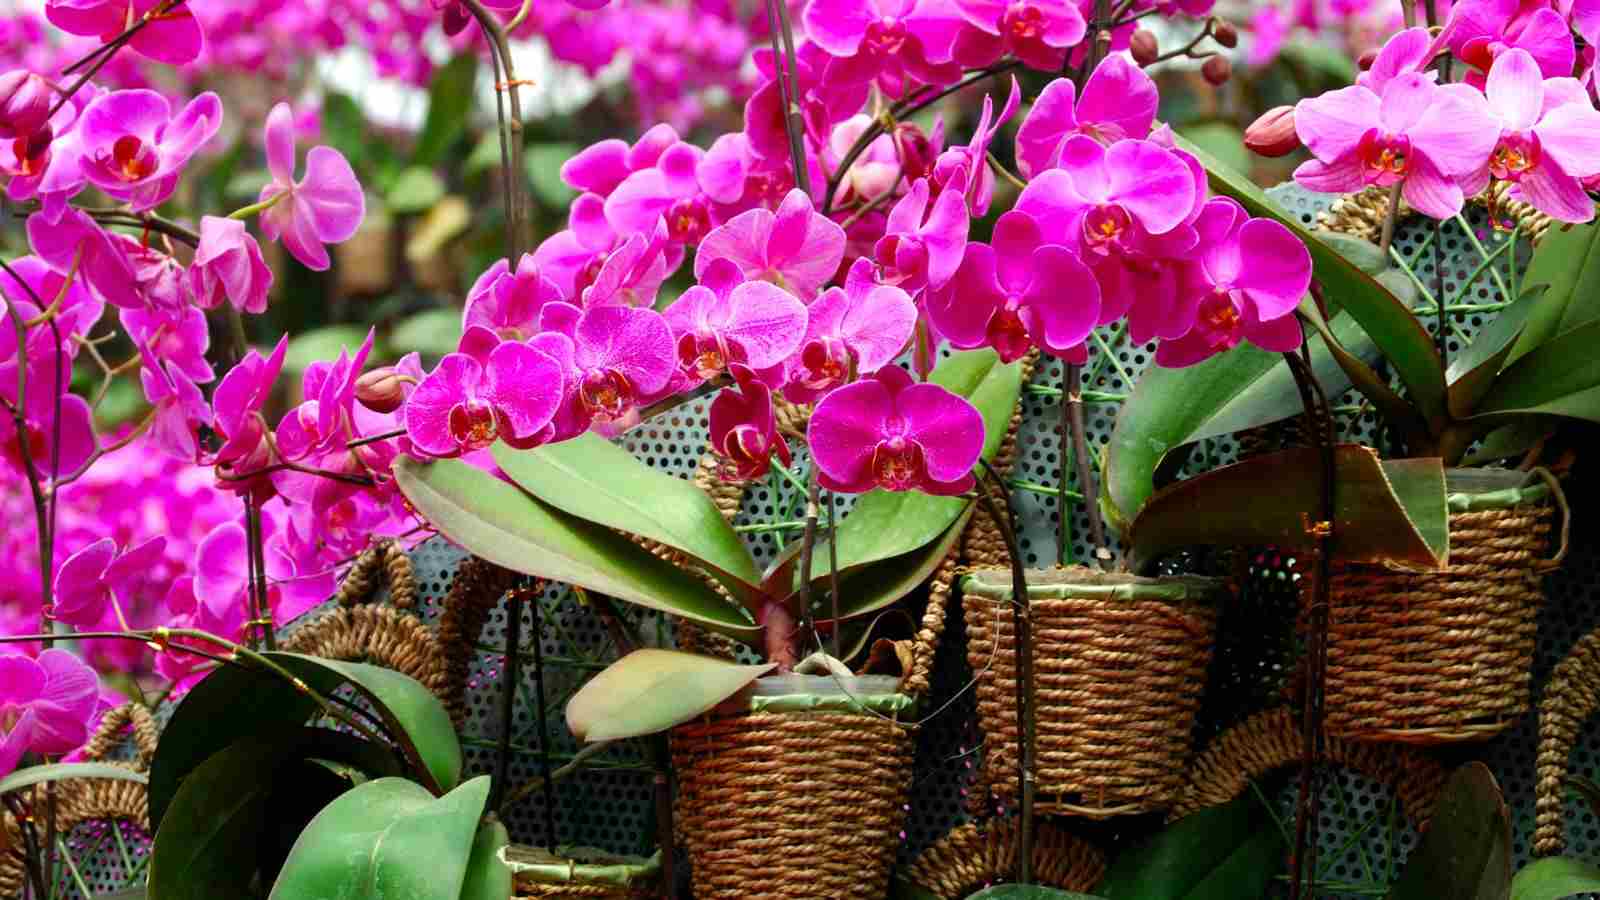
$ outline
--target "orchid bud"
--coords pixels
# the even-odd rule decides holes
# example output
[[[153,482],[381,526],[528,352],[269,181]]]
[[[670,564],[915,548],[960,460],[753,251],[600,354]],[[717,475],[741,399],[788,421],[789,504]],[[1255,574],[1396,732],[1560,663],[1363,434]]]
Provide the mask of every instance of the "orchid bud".
[[[1159,56],[1159,46],[1157,38],[1151,31],[1142,28],[1135,31],[1129,42],[1129,50],[1135,62],[1142,67],[1147,66],[1155,62]]]
[[[18,69],[0,75],[0,138],[8,139],[25,138],[39,131],[48,122],[51,102],[51,87],[41,76],[26,70]]]
[[[899,122],[894,129],[894,139],[899,151],[905,178],[909,182],[925,177],[931,172],[939,150],[918,124],[911,122]]]
[[[1295,110],[1293,106],[1281,106],[1270,110],[1262,115],[1245,130],[1244,143],[1247,148],[1258,155],[1275,158],[1284,156],[1299,148],[1301,144],[1295,125]]]
[[[1202,74],[1206,81],[1214,86],[1220,86],[1226,83],[1231,76],[1231,63],[1226,57],[1219,55],[1213,55],[1206,59],[1201,68]]]
[[[1358,68],[1362,71],[1368,71],[1376,60],[1379,53],[1379,48],[1372,48],[1363,52],[1357,59]]]
[[[403,404],[405,397],[404,387],[407,380],[392,367],[381,367],[362,374],[356,381],[355,392],[356,399],[369,409],[377,413],[384,414],[395,411]]]
[[[1212,30],[1212,37],[1221,46],[1231,49],[1236,47],[1238,42],[1238,34],[1236,28],[1225,19],[1213,19]]]

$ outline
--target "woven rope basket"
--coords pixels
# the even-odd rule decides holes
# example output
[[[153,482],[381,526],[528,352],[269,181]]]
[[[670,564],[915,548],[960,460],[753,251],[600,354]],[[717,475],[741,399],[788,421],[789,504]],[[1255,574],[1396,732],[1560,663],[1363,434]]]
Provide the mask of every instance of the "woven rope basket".
[[[1570,757],[1583,725],[1600,709],[1600,628],[1583,636],[1552,672],[1539,707],[1539,737],[1536,761],[1536,824],[1533,852],[1539,857],[1560,855],[1566,847],[1565,806],[1568,792],[1567,777]]]
[[[1168,814],[1171,821],[1201,810],[1231,802],[1262,776],[1282,768],[1300,764],[1305,744],[1294,712],[1284,707],[1255,714],[1219,735],[1191,764],[1184,785]],[[1408,819],[1420,830],[1426,828],[1447,775],[1443,766],[1420,751],[1404,745],[1363,743],[1330,736],[1325,743],[1323,762],[1354,771],[1393,788]]]
[[[959,826],[922,852],[902,876],[907,881],[943,900],[963,898],[989,885],[1009,881],[1016,868],[1019,837],[1018,819],[1011,817]],[[1097,847],[1047,822],[1035,822],[1032,871],[1033,883],[1066,891],[1085,892],[1098,884],[1106,869],[1106,857]]]
[[[602,898],[606,900],[643,900],[660,896],[660,860],[615,857],[595,851],[561,850],[559,856],[534,848],[514,847],[509,850],[507,858],[513,869],[513,900],[563,900],[567,898]]]
[[[1147,578],[1078,568],[1028,573],[1033,625],[1036,711],[1037,809],[1041,813],[1104,818],[1165,808],[1180,786],[1212,647],[1216,617],[1215,600],[1225,586],[1219,580],[1190,577]],[[1009,569],[984,569],[963,582],[969,662],[978,676],[977,705],[985,747],[979,780],[996,797],[1008,803],[1016,796],[1019,734],[1015,702],[1017,676]]]
[[[1528,710],[1537,613],[1543,602],[1542,576],[1565,557],[1565,503],[1553,478],[1525,489],[1516,487],[1529,473],[1451,470],[1446,485],[1501,476],[1510,480],[1511,488],[1467,493],[1451,485],[1450,562],[1443,570],[1422,573],[1399,571],[1376,565],[1333,564],[1330,576],[1325,728],[1328,734],[1352,739],[1431,744],[1485,739],[1507,728]],[[1562,507],[1562,549],[1551,558],[1550,547],[1557,505]]]

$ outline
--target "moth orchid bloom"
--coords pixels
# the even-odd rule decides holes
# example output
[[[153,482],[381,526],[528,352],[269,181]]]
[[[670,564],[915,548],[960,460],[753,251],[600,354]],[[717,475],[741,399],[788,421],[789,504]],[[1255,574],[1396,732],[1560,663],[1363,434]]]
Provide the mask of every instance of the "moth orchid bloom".
[[[91,459],[97,449],[92,410],[86,400],[73,393],[56,394],[47,387],[37,390],[35,386],[54,385],[55,363],[53,355],[28,361],[27,383],[30,387],[22,404],[22,427],[19,434],[15,415],[0,415],[0,460],[15,467],[18,472],[26,471],[26,461],[30,459],[35,471],[53,476],[75,472]],[[8,382],[0,382],[0,396],[14,407],[18,405],[15,377]]]
[[[1149,136],[1156,115],[1159,98],[1155,83],[1143,70],[1121,55],[1111,55],[1100,63],[1088,79],[1080,99],[1073,80],[1060,78],[1048,83],[1020,125],[1016,137],[1017,168],[1023,178],[1030,178],[1058,164],[1066,140],[1073,135],[1083,135],[1108,145],[1124,139],[1142,139]]]
[[[1169,233],[1186,222],[1196,202],[1196,185],[1185,159],[1150,140],[1123,140],[1106,147],[1089,138],[1077,135],[1066,142],[1057,168],[1040,173],[1019,196],[1016,208],[1049,225],[1086,260],[1141,250],[1143,238]]]
[[[1247,340],[1266,351],[1287,352],[1300,346],[1302,333],[1294,312],[1311,281],[1311,257],[1305,246],[1282,224],[1266,219],[1252,219],[1232,199],[1218,198],[1209,201],[1196,226],[1201,236],[1198,257],[1189,268],[1182,296],[1192,298],[1184,313],[1194,325],[1182,338],[1161,341],[1155,358],[1160,366],[1185,367]]]
[[[783,289],[765,281],[744,281],[736,264],[720,258],[706,267],[702,283],[689,288],[663,315],[675,335],[679,367],[688,387],[718,376],[735,363],[760,372],[778,367],[799,348],[806,330],[807,307]],[[774,373],[775,380],[781,380],[781,374]]]
[[[1544,76],[1550,78],[1571,76],[1576,58],[1576,48],[1565,16],[1546,4],[1525,2],[1521,0],[1464,0],[1452,10],[1444,35],[1452,52],[1471,67],[1465,75],[1465,82],[1482,90],[1486,82],[1486,76],[1500,56],[1514,49],[1521,49],[1531,56]]]
[[[535,250],[532,258],[541,273],[555,283],[563,296],[585,304],[604,302],[650,305],[668,274],[678,268],[684,257],[683,246],[669,242],[666,226],[656,223],[645,232],[624,235],[613,229],[604,214],[605,198],[591,193],[576,197],[569,210],[569,227],[548,237]],[[601,289],[591,290],[597,283]]]
[[[649,129],[631,146],[618,139],[603,140],[583,149],[562,164],[560,174],[563,181],[579,192],[590,192],[606,198],[633,173],[658,166],[666,151],[682,143],[677,131],[667,124],[659,124]]]
[[[467,295],[462,322],[463,333],[476,325],[489,329],[501,340],[523,341],[538,332],[540,316],[545,305],[565,299],[556,283],[544,274],[531,254],[523,254],[514,273],[506,259],[497,260],[475,282]]]
[[[747,481],[764,476],[770,469],[770,458],[776,452],[785,467],[793,463],[789,447],[777,428],[770,388],[749,368],[735,364],[730,369],[739,390],[725,390],[719,393],[709,408],[709,435],[712,447],[729,462],[734,477],[728,480]]]
[[[700,187],[696,174],[705,152],[692,144],[680,142],[667,148],[652,165],[634,170],[616,186],[605,199],[604,212],[607,221],[618,233],[646,232],[652,230],[659,219],[666,222],[668,240],[685,245],[695,245],[710,229],[709,206]]]
[[[977,463],[984,443],[984,423],[981,415],[969,402],[934,383],[915,383],[909,374],[897,366],[887,366],[873,376],[832,391],[818,403],[808,425],[808,440],[817,468],[819,485],[831,490],[856,494],[879,487],[892,491],[916,490],[937,495],[961,494],[974,484],[971,468]]]
[[[982,216],[987,212],[993,196],[995,177],[987,161],[989,145],[1002,126],[1013,116],[1020,102],[1020,89],[1014,76],[1007,102],[997,119],[993,114],[992,96],[985,95],[978,125],[970,142],[965,146],[946,149],[936,160],[932,175],[933,182],[943,188],[956,191],[966,198],[971,215]]]
[[[258,314],[265,311],[274,275],[265,262],[261,249],[242,221],[206,215],[201,221],[200,240],[188,273],[195,302],[202,309],[216,308],[226,300],[238,311]]]
[[[744,212],[711,231],[702,242],[696,255],[694,272],[697,279],[703,278],[712,261],[723,259],[733,262],[747,279],[769,280],[808,302],[823,284],[835,274],[843,257],[846,239],[842,227],[815,211],[810,198],[797,189],[788,194],[775,213],[761,208]]]
[[[62,562],[53,582],[53,617],[72,625],[87,628],[101,624],[110,613],[123,628],[127,628],[125,613],[129,605],[131,590],[163,556],[167,538],[158,536],[120,552],[111,538],[102,538],[75,552]]]
[[[1069,354],[1086,339],[1100,318],[1100,288],[1092,272],[1066,247],[1046,244],[1037,220],[1025,212],[1013,210],[1001,215],[994,228],[993,245],[969,243],[962,265],[949,285],[928,295],[927,312],[938,331],[959,349],[992,346],[1007,364],[1023,356],[1034,345],[1060,357]]]
[[[82,142],[80,165],[85,178],[111,196],[129,202],[135,213],[150,210],[167,200],[174,192],[182,169],[199,149],[219,130],[222,120],[222,105],[216,94],[208,92],[196,97],[174,116],[167,99],[155,91],[139,89],[106,93],[84,108],[78,127]]]
[[[437,457],[452,457],[489,447],[497,438],[520,450],[537,446],[549,437],[549,425],[562,399],[562,373],[558,361],[526,344],[505,341],[483,361],[463,353],[449,353],[413,391],[404,409],[405,426],[413,447],[422,454]]]
[[[529,343],[562,362],[566,395],[556,419],[554,441],[573,436],[596,424],[603,429],[619,428],[632,422],[641,406],[654,400],[667,389],[678,369],[672,330],[663,316],[649,309],[621,306],[607,306],[584,310],[565,304],[551,304],[542,319],[546,332],[533,338]]]
[[[143,26],[129,38],[128,46],[147,57],[170,65],[183,65],[199,58],[205,43],[202,28],[186,4],[167,5],[166,0],[46,0],[45,15],[51,23],[69,33],[98,39],[107,44],[129,27],[144,20]]]
[[[90,724],[99,705],[99,684],[94,671],[70,651],[52,648],[43,651],[35,658],[9,652],[0,654],[0,777],[11,774],[27,751],[53,756],[66,754],[83,745],[90,735]]]
[[[250,493],[262,500],[272,497],[271,481],[263,475],[251,475],[271,463],[270,445],[266,439],[268,428],[260,412],[271,395],[272,388],[284,362],[288,341],[284,335],[269,357],[263,358],[254,348],[222,378],[212,397],[214,415],[213,428],[223,441],[212,462],[220,470],[229,470],[230,477],[219,477],[220,486],[238,492]]]
[[[807,308],[808,320],[803,341],[787,372],[788,381],[783,388],[786,398],[796,402],[813,403],[829,391],[861,376],[869,375],[891,364],[912,338],[918,317],[916,306],[907,293],[898,287],[875,283],[869,260],[858,259],[849,272],[845,288],[831,287]]]
[[[1437,76],[1428,72],[1427,67],[1445,47],[1442,37],[1434,37],[1424,26],[1404,29],[1389,39],[1379,51],[1368,68],[1357,76],[1356,83],[1380,95],[1391,80],[1402,75],[1421,73],[1431,79]]]
[[[1303,187],[1320,192],[1353,192],[1370,185],[1388,187],[1400,183],[1403,197],[1416,210],[1436,219],[1450,218],[1460,211],[1465,197],[1457,179],[1475,173],[1486,162],[1501,133],[1483,98],[1475,89],[1459,84],[1439,86],[1423,74],[1411,73],[1397,76],[1384,85],[1381,95],[1359,84],[1302,101],[1296,106],[1295,127],[1303,143],[1315,157],[1298,167],[1293,176]]]
[[[265,130],[266,157],[272,180],[260,192],[259,203],[274,202],[261,216],[261,229],[269,240],[281,240],[285,249],[309,269],[320,271],[328,269],[330,260],[325,244],[344,242],[356,233],[364,216],[366,202],[360,185],[346,158],[331,147],[317,146],[307,151],[305,176],[296,182],[295,125],[289,105],[280,102],[268,113]]]
[[[949,61],[938,64],[929,61],[927,45],[948,46],[959,23],[940,1],[922,0],[811,0],[802,16],[806,32],[817,45],[840,60],[828,67],[828,77],[854,82],[869,81],[884,75],[896,82],[907,78],[926,84],[952,84],[961,78],[961,66]]]
[[[873,256],[879,266],[878,279],[913,293],[928,287],[942,287],[954,274],[960,263],[967,240],[970,222],[963,197],[956,191],[942,191],[929,209],[930,186],[927,179],[918,179],[890,212],[886,221],[885,234],[873,247]]]
[[[59,350],[69,360],[75,358],[80,348],[77,338],[87,338],[102,316],[106,305],[77,278],[70,282],[35,256],[25,256],[11,261],[10,272],[0,272],[0,316],[4,315],[7,300],[25,322],[33,320],[42,312],[31,300],[35,296],[55,307],[55,328],[32,328],[27,331],[26,352],[20,358],[16,353],[16,332],[14,328],[0,328],[0,383],[16,383],[15,367],[21,359],[38,359]],[[13,274],[22,280],[20,284],[13,278]],[[56,339],[56,331],[60,336],[59,344]]]
[[[15,69],[0,75],[0,140],[26,139],[40,131],[49,121],[54,92],[50,84],[41,76],[26,69]]]
[[[230,639],[241,640],[245,638],[246,612],[243,593],[223,597],[211,595],[202,600],[196,589],[196,577],[182,574],[169,586],[163,601],[169,627],[199,630]],[[169,645],[169,651],[156,655],[155,670],[176,685],[174,692],[185,690],[212,664],[207,658],[182,651],[183,641],[175,639]]]
[[[81,210],[70,209],[54,222],[42,212],[30,215],[26,225],[30,244],[36,255],[58,273],[65,275],[77,268],[78,277],[97,295],[107,302],[124,309],[143,307],[145,302],[139,291],[133,268],[127,257],[104,230]]]
[[[1488,185],[1490,177],[1513,183],[1512,198],[1527,202],[1557,220],[1576,223],[1589,222],[1594,216],[1594,203],[1585,190],[1582,179],[1600,175],[1600,117],[1581,85],[1572,78],[1545,79],[1533,57],[1522,49],[1513,49],[1496,58],[1485,85],[1489,110],[1500,125],[1499,139],[1485,164],[1463,183],[1463,192],[1475,195]]]
[[[1078,4],[1072,0],[954,0],[961,15],[976,31],[967,31],[956,41],[956,58],[964,63],[986,64],[999,55],[996,51],[1010,52],[1029,67],[1045,71],[1060,71],[1065,61],[1068,49],[1080,43],[1087,33],[1087,24]]]
[[[216,377],[204,354],[209,350],[210,336],[204,312],[192,305],[172,310],[128,309],[119,311],[118,318],[127,334],[137,346],[154,358],[179,368],[196,384],[210,383]]]
[[[751,60],[756,68],[761,86],[751,94],[745,105],[745,134],[753,151],[761,157],[780,160],[787,167],[791,153],[785,123],[790,103],[799,107],[808,136],[820,141],[832,127],[860,111],[865,104],[872,86],[869,82],[834,76],[831,69],[841,64],[814,42],[804,42],[797,47],[793,75],[796,96],[785,100],[781,95],[773,51],[762,46],[751,53]],[[820,174],[814,153],[809,146],[805,148],[806,164],[815,175]],[[814,177],[811,183],[820,184],[820,180]]]
[[[147,351],[140,350],[145,362],[139,373],[145,397],[152,407],[149,440],[163,451],[178,459],[195,463],[198,455],[197,426],[211,424],[212,412],[201,391],[181,369],[169,363],[164,365],[150,357]]]

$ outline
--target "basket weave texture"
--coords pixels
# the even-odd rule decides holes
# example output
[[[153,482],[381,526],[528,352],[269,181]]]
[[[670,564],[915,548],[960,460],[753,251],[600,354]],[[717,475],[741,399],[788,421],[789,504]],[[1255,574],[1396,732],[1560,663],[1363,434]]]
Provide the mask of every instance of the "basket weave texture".
[[[1560,855],[1566,848],[1565,807],[1568,792],[1567,776],[1570,756],[1583,726],[1600,708],[1600,628],[1580,639],[1552,672],[1539,707],[1539,738],[1536,762],[1536,821],[1534,853],[1538,857]]]
[[[1073,585],[1150,584],[1157,580],[1077,568],[1030,573],[1029,586],[1054,585],[1067,596],[1032,596],[1037,755],[1037,797],[1035,807],[1040,813],[1105,818],[1165,808],[1181,785],[1213,642],[1216,612],[1212,605],[1139,596],[1070,596]],[[978,678],[977,703],[985,750],[978,781],[1004,803],[1016,797],[1019,742],[1015,698],[1017,675],[1013,622],[1008,603],[967,590],[964,598],[969,662]],[[1010,584],[1010,570],[987,570],[977,576],[989,584]]]
[[[1333,563],[1330,580],[1325,728],[1328,734],[1355,739],[1430,744],[1486,739],[1510,726],[1529,709],[1532,656],[1535,648],[1537,612],[1543,601],[1541,578],[1547,568],[1554,509],[1547,501],[1504,508],[1450,513],[1450,564],[1442,570],[1424,573],[1404,572],[1378,566]]]
[[[922,852],[904,874],[907,880],[943,900],[963,899],[984,886],[1009,880],[1015,871],[1019,839],[1018,821],[1015,817],[994,819],[981,825],[972,822],[958,827]],[[1106,857],[1097,847],[1045,821],[1034,824],[1033,883],[1066,891],[1086,892],[1100,882],[1106,869]]]

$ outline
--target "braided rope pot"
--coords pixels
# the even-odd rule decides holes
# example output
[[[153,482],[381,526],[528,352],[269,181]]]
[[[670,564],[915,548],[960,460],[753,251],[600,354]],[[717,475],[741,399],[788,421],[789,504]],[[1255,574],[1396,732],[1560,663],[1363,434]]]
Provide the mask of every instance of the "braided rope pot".
[[[1333,563],[1330,576],[1325,728],[1328,734],[1352,739],[1432,744],[1486,739],[1510,726],[1529,709],[1532,658],[1535,646],[1537,613],[1543,602],[1542,578],[1565,555],[1565,547],[1552,559],[1549,554],[1557,503],[1562,509],[1565,536],[1566,505],[1553,478],[1542,485],[1525,473],[1496,470],[1452,470],[1448,472],[1450,564],[1434,572],[1406,572],[1378,565]],[[1304,578],[1303,605],[1311,579]]]
[[[1554,669],[1545,687],[1539,710],[1539,737],[1536,761],[1536,822],[1533,851],[1539,857],[1560,855],[1566,848],[1565,806],[1568,790],[1567,779],[1570,756],[1583,726],[1600,708],[1600,628],[1583,636]]]
[[[958,900],[990,885],[1008,881],[1015,872],[1020,835],[1019,820],[1012,817],[961,825],[924,850],[906,870],[903,879],[943,900]],[[1067,891],[1086,892],[1100,882],[1106,870],[1106,855],[1095,846],[1043,820],[1034,824],[1032,883]]]
[[[1150,578],[1076,568],[1028,572],[1029,599],[1033,624],[1038,813],[1104,818],[1166,808],[1181,784],[1213,642],[1217,601],[1226,586],[1221,580],[1186,576]],[[963,582],[969,662],[977,676],[978,715],[985,748],[978,780],[996,797],[1009,802],[1017,795],[1019,733],[1015,701],[1017,674],[1011,600],[1010,568],[979,570]]]

